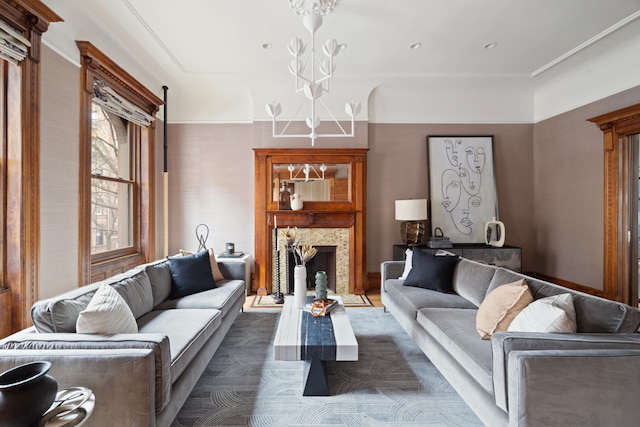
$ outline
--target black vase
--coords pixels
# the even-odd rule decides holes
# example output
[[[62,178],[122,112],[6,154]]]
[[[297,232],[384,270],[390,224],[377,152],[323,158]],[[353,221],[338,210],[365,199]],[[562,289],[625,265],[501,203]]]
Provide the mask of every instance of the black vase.
[[[58,388],[56,380],[47,374],[52,364],[47,361],[39,361],[21,365],[6,371],[0,374],[0,426],[13,427],[29,427],[37,424],[41,417],[51,406],[56,396]]]

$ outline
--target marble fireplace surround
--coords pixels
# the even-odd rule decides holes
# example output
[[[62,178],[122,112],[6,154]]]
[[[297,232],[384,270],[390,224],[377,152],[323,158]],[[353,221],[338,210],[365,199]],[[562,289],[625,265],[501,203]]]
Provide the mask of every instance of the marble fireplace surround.
[[[335,292],[339,294],[349,294],[349,276],[350,266],[349,262],[350,244],[349,230],[345,228],[298,228],[298,237],[302,243],[306,243],[316,246],[326,246],[335,247],[336,252],[335,261],[335,273],[336,275]],[[280,253],[280,261],[279,272],[281,280],[281,291],[284,292],[286,285],[286,265],[285,258],[286,254],[282,240],[283,239],[279,239]],[[276,280],[275,274],[277,273],[274,258],[272,268],[273,272],[272,283]],[[313,283],[313,277],[309,277],[311,281]],[[315,275],[315,271],[310,273]]]
[[[307,243],[319,246],[337,246],[336,263],[336,293],[363,295],[367,291],[366,274],[366,243],[365,239],[366,201],[366,157],[367,149],[307,149],[255,148],[255,224],[254,279],[252,285],[252,292],[258,295],[268,295],[275,291],[275,242],[274,225],[279,229],[297,226],[300,237]],[[347,164],[349,177],[348,200],[331,201],[305,202],[302,210],[279,210],[277,203],[271,196],[275,179],[274,164],[303,164],[307,163],[328,164]],[[285,279],[283,267],[285,254],[281,251],[281,290],[285,289]]]

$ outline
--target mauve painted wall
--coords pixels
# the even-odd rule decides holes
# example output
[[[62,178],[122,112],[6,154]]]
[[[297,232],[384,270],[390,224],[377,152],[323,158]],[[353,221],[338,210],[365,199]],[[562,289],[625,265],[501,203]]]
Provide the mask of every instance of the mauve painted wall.
[[[40,287],[39,298],[47,298],[77,286],[78,272],[78,203],[79,145],[80,69],[43,44],[41,63],[41,117],[40,220]]]
[[[603,173],[602,134],[587,118],[640,102],[640,86],[535,124],[367,124],[367,141],[358,140],[356,145],[368,147],[368,203],[367,268],[369,272],[379,271],[379,262],[392,258],[392,245],[399,242],[398,224],[394,219],[394,199],[427,197],[426,178],[427,174],[426,135],[493,135],[500,215],[506,226],[508,244],[523,247],[523,268],[596,288],[601,290],[603,233]],[[202,221],[212,227],[208,245],[220,252],[226,241],[234,241],[238,250],[253,251],[254,170],[252,149],[267,132],[268,124],[169,124],[170,214],[170,254],[181,248],[196,249],[195,226]],[[42,71],[41,246],[41,298],[77,286],[77,177],[79,93],[79,68],[43,45]],[[162,257],[162,122],[158,120],[156,135],[156,257]]]
[[[254,166],[253,133],[252,124],[168,124],[169,214],[169,254],[175,254],[179,249],[196,250],[198,246],[195,230],[197,225],[203,223],[209,227],[210,233],[205,246],[219,252],[224,250],[225,242],[234,242],[236,250],[253,253],[254,231]]]
[[[500,218],[506,225],[506,244],[523,247],[523,271],[535,270],[535,237],[533,223],[533,182],[532,145],[533,125],[529,124],[369,124],[368,184],[367,268],[369,272],[380,271],[380,262],[392,259],[392,246],[400,243],[399,224],[394,218],[394,203],[395,199],[427,198],[429,193],[427,185],[428,168],[427,163],[427,135],[463,136],[468,135],[494,135],[494,153]]]
[[[367,271],[372,272],[380,271],[380,262],[392,259],[392,244],[400,243],[399,225],[394,219],[394,200],[402,198],[420,198],[428,196],[427,182],[426,135],[494,135],[494,146],[500,215],[507,228],[507,243],[523,247],[523,267],[528,270],[534,269],[533,191],[532,162],[532,124],[510,125],[436,125],[414,124],[368,124],[368,164]],[[218,251],[222,250],[226,241],[234,241],[240,250],[253,251],[254,186],[253,165],[255,129],[252,124],[219,125],[189,124],[169,124],[170,216],[170,253],[182,248],[196,249],[195,226],[201,222],[207,223],[211,229],[209,245]],[[262,134],[264,123],[257,126]]]
[[[587,119],[640,102],[640,87],[636,87],[535,124],[533,141],[534,159],[534,219],[537,245],[537,271],[552,276],[597,289],[602,289],[604,232],[604,165],[603,132]]]

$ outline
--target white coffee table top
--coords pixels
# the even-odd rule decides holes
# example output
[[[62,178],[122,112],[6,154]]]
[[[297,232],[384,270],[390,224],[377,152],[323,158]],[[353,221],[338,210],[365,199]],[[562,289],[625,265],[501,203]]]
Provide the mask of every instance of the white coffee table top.
[[[301,309],[295,308],[293,302],[293,296],[285,296],[285,301],[283,306],[274,341],[274,360],[294,361],[299,360],[308,360],[308,357],[303,357],[303,353],[319,350],[324,355],[319,357],[323,360],[348,361],[358,361],[358,344],[340,296],[331,296],[340,302],[340,306],[333,309],[327,318],[315,318]],[[328,339],[322,339],[323,335],[327,335],[326,329],[333,329],[333,335]]]

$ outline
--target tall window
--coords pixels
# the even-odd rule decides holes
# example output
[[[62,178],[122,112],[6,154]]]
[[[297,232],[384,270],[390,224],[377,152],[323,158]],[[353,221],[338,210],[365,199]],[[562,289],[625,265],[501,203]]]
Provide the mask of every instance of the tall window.
[[[80,147],[79,208],[79,284],[85,284],[103,279],[155,258],[154,162],[155,126],[154,117],[163,101],[89,42],[76,40],[82,58],[81,85]]]
[[[106,110],[96,103],[92,103],[91,154],[91,227],[91,255],[107,253],[113,251],[134,250],[137,245],[136,221],[135,208],[139,202],[137,195],[137,146],[135,136],[135,125],[124,119]]]

